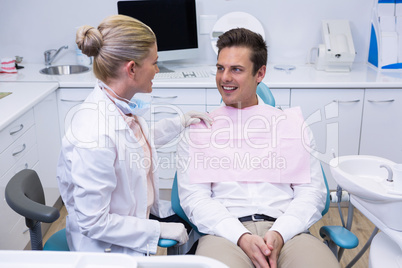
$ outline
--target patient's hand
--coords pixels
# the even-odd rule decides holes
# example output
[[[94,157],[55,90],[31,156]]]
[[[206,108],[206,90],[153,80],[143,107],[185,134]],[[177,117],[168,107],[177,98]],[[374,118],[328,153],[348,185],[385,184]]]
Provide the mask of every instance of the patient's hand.
[[[271,252],[268,257],[269,264],[271,268],[277,268],[277,262],[279,255],[284,243],[282,237],[278,232],[274,231],[269,231],[264,235],[264,240],[268,247],[272,248]]]
[[[238,245],[247,255],[251,260],[255,266],[255,267],[259,268],[263,268],[270,267],[268,263],[267,258],[271,254],[272,248],[271,246],[266,244],[262,238],[256,235],[253,235],[249,233],[245,233],[240,237],[238,241]]]

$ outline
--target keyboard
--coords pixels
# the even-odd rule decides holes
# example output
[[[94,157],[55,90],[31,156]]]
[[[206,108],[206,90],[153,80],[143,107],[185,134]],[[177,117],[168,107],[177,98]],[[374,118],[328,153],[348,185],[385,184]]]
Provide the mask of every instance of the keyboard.
[[[197,70],[195,71],[183,71],[165,72],[161,72],[156,74],[154,78],[155,79],[174,79],[193,78],[205,78],[210,76],[210,72],[206,70]]]

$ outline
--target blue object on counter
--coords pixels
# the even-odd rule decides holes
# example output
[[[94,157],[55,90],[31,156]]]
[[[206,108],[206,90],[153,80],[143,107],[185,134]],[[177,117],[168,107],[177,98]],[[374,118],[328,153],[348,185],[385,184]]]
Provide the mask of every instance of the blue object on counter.
[[[382,69],[402,69],[402,63],[393,63],[395,64],[391,64],[383,66],[382,65]]]
[[[371,28],[371,33],[369,49],[368,61],[376,67],[378,67],[378,45],[376,32],[373,24]]]
[[[379,0],[378,3],[381,4],[387,4],[387,3],[391,4],[395,4],[396,1],[394,0]]]

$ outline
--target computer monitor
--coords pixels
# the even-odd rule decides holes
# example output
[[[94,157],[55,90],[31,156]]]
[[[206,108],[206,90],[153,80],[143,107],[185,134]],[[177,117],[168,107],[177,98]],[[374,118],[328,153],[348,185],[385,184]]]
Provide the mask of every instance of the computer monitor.
[[[136,18],[149,26],[154,32],[157,38],[159,62],[164,62],[174,60],[190,59],[198,56],[197,18],[196,13],[196,0],[135,0],[133,1],[117,1],[118,13]]]

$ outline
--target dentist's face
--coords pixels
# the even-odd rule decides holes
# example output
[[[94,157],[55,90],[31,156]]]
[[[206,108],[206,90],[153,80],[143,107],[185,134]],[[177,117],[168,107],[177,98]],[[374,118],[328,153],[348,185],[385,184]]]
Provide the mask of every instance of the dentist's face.
[[[246,47],[234,47],[227,47],[222,49],[219,54],[217,64],[216,83],[219,91],[222,97],[223,102],[228,106],[239,108],[245,108],[254,105],[258,103],[256,92],[257,84],[262,81],[265,75],[266,66],[260,68],[254,76],[253,73],[253,64],[250,59],[250,49]]]
[[[149,93],[152,92],[152,85],[153,85],[152,81],[154,78],[155,74],[159,72],[159,69],[157,65],[157,61],[158,57],[157,52],[157,47],[156,42],[150,49],[149,55],[144,59],[141,65],[142,66],[137,66],[136,73],[137,71],[136,79],[138,90],[137,92],[145,93]]]

